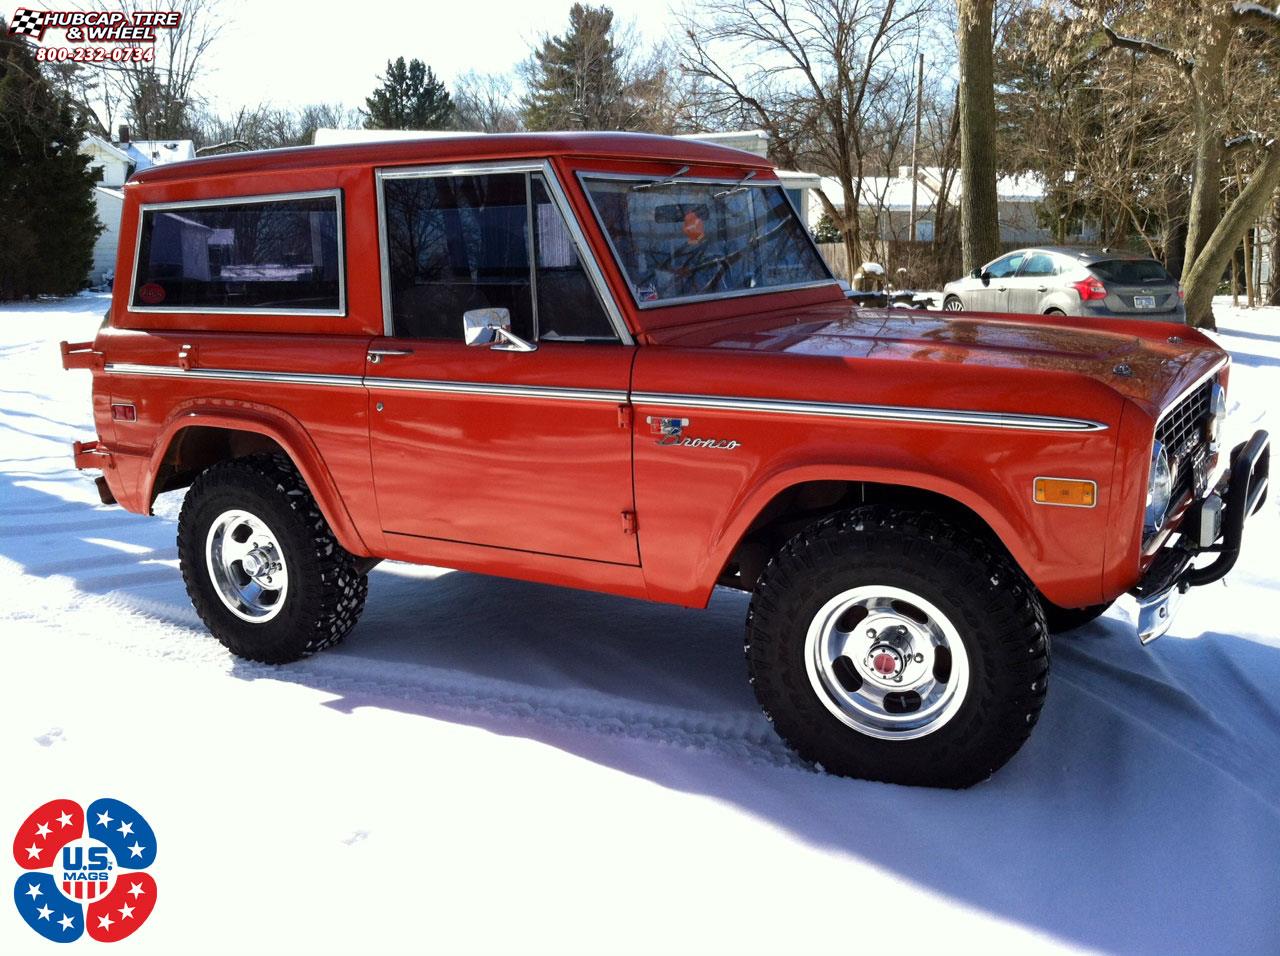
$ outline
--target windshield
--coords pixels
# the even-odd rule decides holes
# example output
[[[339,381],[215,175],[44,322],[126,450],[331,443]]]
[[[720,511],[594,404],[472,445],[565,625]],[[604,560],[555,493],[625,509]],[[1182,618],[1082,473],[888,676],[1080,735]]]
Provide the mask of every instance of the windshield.
[[[601,224],[638,304],[643,307],[683,300],[769,291],[833,281],[781,186],[651,179],[619,179],[583,176],[583,182]]]

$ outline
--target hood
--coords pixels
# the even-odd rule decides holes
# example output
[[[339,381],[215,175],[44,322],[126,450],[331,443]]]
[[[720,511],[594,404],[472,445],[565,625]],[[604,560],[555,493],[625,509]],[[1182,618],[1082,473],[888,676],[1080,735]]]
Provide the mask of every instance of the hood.
[[[903,362],[1069,372],[1087,376],[1140,403],[1153,412],[1163,407],[1173,396],[1226,361],[1226,354],[1199,331],[1184,326],[1140,320],[1133,321],[1049,316],[1024,316],[931,312],[903,309],[859,309],[843,303],[820,305],[668,330],[653,337],[656,343],[683,348],[729,349],[846,359],[865,358]]]

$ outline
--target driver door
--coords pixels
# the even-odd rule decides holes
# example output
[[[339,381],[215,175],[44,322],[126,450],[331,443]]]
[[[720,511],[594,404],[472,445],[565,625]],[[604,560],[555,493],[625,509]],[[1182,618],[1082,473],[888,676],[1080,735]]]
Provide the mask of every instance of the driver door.
[[[1011,311],[1009,296],[1012,281],[1022,264],[1025,254],[1018,252],[1000,258],[985,267],[983,279],[977,280],[979,287],[974,297],[978,303],[975,307],[978,311],[997,312],[1006,312]]]
[[[366,366],[374,482],[383,533],[630,565],[639,564],[636,537],[627,517],[633,512],[630,432],[619,409],[627,404],[633,347],[624,343],[585,270],[549,172],[542,162],[519,165],[380,171],[379,180],[387,335],[371,342]],[[469,346],[464,342],[464,314],[503,309],[514,335],[535,347],[528,351],[503,349],[501,341]]]

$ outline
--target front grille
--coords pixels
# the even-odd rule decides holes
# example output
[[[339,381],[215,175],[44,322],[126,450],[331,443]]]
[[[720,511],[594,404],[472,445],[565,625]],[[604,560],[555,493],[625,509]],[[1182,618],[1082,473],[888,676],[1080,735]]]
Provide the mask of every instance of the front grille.
[[[1155,437],[1164,447],[1173,471],[1172,501],[1176,503],[1193,488],[1195,454],[1207,441],[1207,423],[1210,413],[1213,380],[1209,380],[1168,410],[1156,428]]]

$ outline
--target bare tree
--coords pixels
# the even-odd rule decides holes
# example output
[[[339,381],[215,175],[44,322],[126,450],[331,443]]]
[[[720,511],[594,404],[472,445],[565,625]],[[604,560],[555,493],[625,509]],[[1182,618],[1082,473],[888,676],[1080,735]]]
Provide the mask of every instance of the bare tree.
[[[873,115],[888,99],[910,97],[915,56],[936,22],[940,7],[931,0],[702,0],[681,23],[689,42],[683,60],[687,73],[705,81],[716,101],[702,109],[713,114],[744,118],[768,132],[775,159],[788,166],[812,165],[839,179],[843,205],[840,209],[824,194],[818,193],[825,212],[841,232],[851,275],[863,258],[864,232],[859,212],[864,180],[873,166]]]
[[[454,99],[457,125],[460,129],[493,133],[518,131],[521,127],[517,99],[514,91],[512,77],[507,74],[488,73],[484,74],[471,71],[458,77],[454,82]]]
[[[1275,90],[1280,68],[1280,13],[1256,3],[1225,0],[1191,0],[1159,7],[1130,0],[1071,0],[1073,39],[1059,35],[1055,42],[1065,56],[1098,46],[1164,68],[1159,74],[1167,109],[1184,109],[1191,119],[1191,184],[1182,272],[1189,321],[1194,325],[1213,328],[1212,298],[1246,230],[1260,217],[1280,183],[1280,118],[1277,114]],[[1224,208],[1224,183],[1230,183],[1229,168],[1240,172],[1243,185]],[[1231,83],[1235,69],[1248,76],[1243,93]],[[1131,35],[1140,28],[1143,36]]]
[[[996,117],[994,92],[993,33],[993,0],[959,0],[959,133],[961,153],[961,196],[962,264],[965,269],[973,268],[997,257],[1000,248],[996,160]]]

